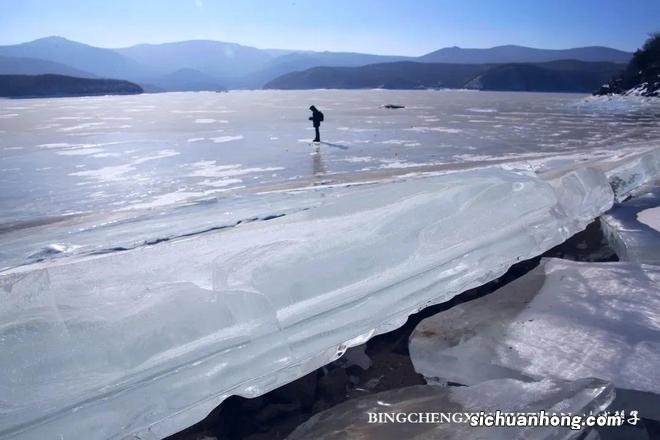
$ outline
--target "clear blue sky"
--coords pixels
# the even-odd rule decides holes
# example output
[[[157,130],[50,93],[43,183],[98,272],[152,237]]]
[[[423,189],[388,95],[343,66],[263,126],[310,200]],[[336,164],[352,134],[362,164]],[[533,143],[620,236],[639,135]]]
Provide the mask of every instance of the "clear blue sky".
[[[660,0],[288,0],[0,0],[0,44],[13,44],[51,35],[57,35],[101,47],[121,47],[143,42],[154,43],[192,39],[211,39],[235,42],[261,48],[276,48],[365,52],[385,54],[420,55],[445,46],[488,47],[504,44],[516,44],[544,48],[564,48],[591,45],[602,45],[631,51],[639,46],[650,32],[660,31]]]

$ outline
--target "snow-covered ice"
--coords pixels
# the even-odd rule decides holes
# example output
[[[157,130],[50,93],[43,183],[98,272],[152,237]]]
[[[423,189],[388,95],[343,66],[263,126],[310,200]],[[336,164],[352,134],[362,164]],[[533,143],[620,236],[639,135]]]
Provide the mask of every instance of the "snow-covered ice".
[[[438,413],[450,416],[455,414],[462,418],[466,414],[477,417],[480,412],[493,413],[497,411],[513,413],[527,413],[544,411],[548,413],[574,415],[597,413],[606,408],[614,397],[613,387],[605,382],[595,379],[584,379],[573,382],[547,379],[537,382],[527,382],[511,379],[497,379],[465,387],[444,387],[419,385],[386,391],[345,402],[315,415],[298,427],[288,436],[286,440],[320,440],[359,439],[363,440],[436,439],[454,440],[477,439],[507,440],[512,439],[538,440],[543,439],[575,439],[586,432],[583,426],[575,425],[575,429],[556,427],[488,427],[471,425],[469,419],[462,423],[369,423],[369,415],[403,413],[409,415]]]
[[[603,215],[600,220],[603,232],[613,250],[617,253],[620,260],[630,261],[653,264],[660,264],[660,231],[652,226],[658,222],[658,214],[660,203],[660,181],[656,181],[635,191],[631,199],[618,203],[608,212]]]
[[[637,409],[647,416],[658,420],[660,413],[660,267],[627,262],[605,263],[582,263],[557,259],[543,259],[539,267],[487,296],[461,304],[419,322],[410,338],[409,348],[415,370],[431,381],[450,381],[468,385],[491,379],[504,378],[535,380],[548,377],[569,380],[593,377],[611,382],[632,405],[626,409]]]
[[[642,211],[637,214],[637,220],[642,223],[654,230],[660,232],[660,206],[657,207],[646,209]]]

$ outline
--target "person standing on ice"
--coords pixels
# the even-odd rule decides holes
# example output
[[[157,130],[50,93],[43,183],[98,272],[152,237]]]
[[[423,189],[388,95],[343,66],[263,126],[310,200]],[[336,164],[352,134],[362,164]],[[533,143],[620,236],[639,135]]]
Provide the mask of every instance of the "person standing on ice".
[[[312,111],[312,116],[308,118],[313,122],[313,125],[315,129],[315,138],[312,142],[320,142],[320,131],[319,133],[320,124],[324,119],[323,113],[318,110],[313,104],[309,109]]]

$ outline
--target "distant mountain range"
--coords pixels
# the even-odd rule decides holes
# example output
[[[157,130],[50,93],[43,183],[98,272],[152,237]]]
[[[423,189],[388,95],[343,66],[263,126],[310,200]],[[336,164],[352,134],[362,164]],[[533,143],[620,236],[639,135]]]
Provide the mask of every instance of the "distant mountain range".
[[[424,63],[408,61],[397,62],[373,64],[357,67],[315,67],[307,70],[289,73],[281,76],[267,83],[263,88],[272,89],[314,89],[325,88],[348,89],[373,88],[398,89],[433,88],[462,88],[467,81],[487,70],[490,66],[479,64],[464,64]]]
[[[10,46],[0,46],[0,56],[8,57],[38,59],[58,63],[83,72],[88,76],[122,79],[133,79],[137,76],[149,76],[152,69],[116,52],[110,49],[99,48],[57,37],[49,37],[26,43]],[[7,70],[6,66],[2,66],[2,70]],[[59,72],[47,72],[51,73],[61,73]]]
[[[518,46],[502,46],[486,49],[445,48],[420,57],[389,56],[357,53],[300,51],[295,50],[261,49],[232,43],[204,40],[198,40],[159,44],[142,44],[125,48],[112,49],[95,47],[58,37],[48,37],[26,43],[0,47],[0,73],[36,75],[48,73],[87,78],[110,78],[127,80],[139,84],[147,91],[213,90],[243,88],[260,88],[283,82],[280,76],[321,67],[356,67],[394,63],[391,67],[368,67],[370,71],[400,69],[401,63],[409,62],[416,66],[403,69],[410,72],[437,71],[437,67],[424,68],[417,65],[429,63],[442,63],[491,65],[497,63],[537,63],[567,59],[590,62],[626,63],[631,59],[631,53],[604,47],[590,47],[560,50],[537,49]],[[400,78],[389,78],[388,83],[427,84],[430,80],[407,76]],[[471,67],[446,67],[451,70],[466,71]],[[450,82],[449,76],[443,76],[435,82]],[[484,73],[484,66],[475,69],[476,74]]]
[[[272,89],[306,89],[329,88],[349,89],[370,88],[399,89],[458,88],[501,91],[585,92],[592,92],[625,68],[625,64],[619,64],[607,62],[587,62],[571,60],[561,60],[542,63],[470,64],[402,62],[375,64],[358,67],[318,67],[299,72],[292,72],[279,77],[266,84],[263,88]]]
[[[445,63],[483,64],[496,63],[539,63],[560,60],[575,60],[591,62],[605,61],[616,63],[627,63],[631,58],[631,53],[606,47],[596,46],[557,50],[547,49],[539,49],[513,45],[505,45],[486,49],[467,49],[456,47],[444,48],[419,57],[418,61],[424,62]]]
[[[34,58],[28,58],[0,56],[0,74],[19,74],[34,75],[51,73],[85,78],[92,78],[94,75],[67,65],[51,61]]]
[[[80,78],[51,74],[42,75],[0,75],[0,97],[10,97],[14,98],[37,97],[84,96],[120,94],[138,94],[143,92],[142,88],[136,84],[123,80]]]
[[[570,60],[562,60],[542,63],[514,63],[495,65],[466,83],[463,87],[471,89],[498,91],[568,92],[585,93],[591,93],[625,68],[625,64],[619,64],[607,62],[589,62]]]

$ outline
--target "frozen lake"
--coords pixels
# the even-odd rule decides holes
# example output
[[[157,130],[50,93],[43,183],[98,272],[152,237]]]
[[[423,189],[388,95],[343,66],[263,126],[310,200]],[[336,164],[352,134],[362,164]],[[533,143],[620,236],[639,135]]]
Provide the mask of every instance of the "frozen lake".
[[[506,160],[535,168],[570,158],[606,157],[624,151],[647,148],[660,140],[660,105],[647,102],[605,102],[571,94],[500,93],[457,91],[358,91],[322,90],[314,91],[239,91],[227,93],[176,93],[129,96],[18,100],[0,100],[0,239],[5,245],[0,258],[16,263],[39,249],[26,247],[28,226],[32,242],[81,244],[69,239],[72,229],[96,231],[110,223],[159,214],[159,232],[146,238],[158,239],[160,234],[171,234],[163,217],[170,209],[199,200],[230,203],[234,195],[254,194],[275,188],[331,184],[360,176],[380,177],[443,168],[476,166]],[[325,115],[320,153],[316,154],[309,141],[313,136],[308,107],[314,103]],[[185,233],[188,220],[180,220],[176,233]],[[404,109],[383,109],[384,104],[405,105]],[[33,229],[39,225],[50,225],[41,231]],[[17,239],[24,243],[12,250]],[[156,231],[152,223],[144,229]]]
[[[403,325],[411,314],[499,278],[514,264],[540,255],[576,234],[641,185],[660,176],[658,103],[636,99],[586,99],[582,96],[461,92],[310,91],[177,94],[1,102],[2,162],[0,248],[0,352],[7,353],[0,363],[0,437],[27,439],[48,437],[163,438],[199,421],[231,394],[253,398],[310,373],[343,355],[346,349]],[[325,112],[324,140],[318,153],[308,140],[312,135],[307,109],[312,102]],[[644,340],[636,354],[644,358],[649,350]],[[405,104],[405,109],[387,110],[383,104]]]

